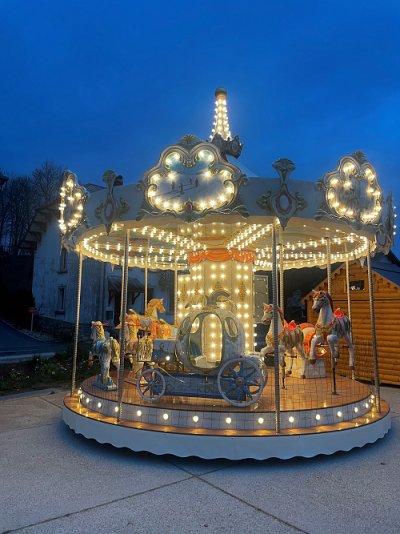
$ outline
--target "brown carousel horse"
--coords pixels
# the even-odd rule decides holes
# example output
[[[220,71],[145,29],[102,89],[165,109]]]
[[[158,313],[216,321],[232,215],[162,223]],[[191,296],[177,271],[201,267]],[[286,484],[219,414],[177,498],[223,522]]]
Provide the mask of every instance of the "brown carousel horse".
[[[133,324],[139,329],[150,333],[151,338],[167,338],[172,336],[172,327],[163,320],[158,318],[158,313],[165,313],[166,311],[163,303],[163,299],[153,298],[148,302],[144,316],[137,314],[134,310],[130,309],[127,318]]]
[[[155,298],[150,300],[146,308],[145,315],[140,315],[130,308],[126,315],[125,346],[125,353],[130,362],[132,367],[132,371],[135,375],[139,373],[143,366],[143,354],[152,351],[152,340],[156,338],[166,339],[172,336],[172,327],[163,320],[158,318],[158,312],[163,313],[166,311],[163,304],[163,299],[157,299]],[[138,335],[139,330],[143,332],[144,336],[139,339]],[[121,323],[116,328],[121,328]]]

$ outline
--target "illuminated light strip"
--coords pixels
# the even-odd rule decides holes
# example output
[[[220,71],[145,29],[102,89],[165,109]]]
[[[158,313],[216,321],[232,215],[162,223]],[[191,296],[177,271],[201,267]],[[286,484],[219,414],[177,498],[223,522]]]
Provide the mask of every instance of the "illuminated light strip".
[[[185,251],[194,251],[203,250],[207,247],[205,245],[190,238],[177,235],[167,231],[158,229],[154,227],[146,226],[141,229],[135,228],[131,230],[137,234],[140,232],[140,236],[153,238],[157,240],[178,248],[166,248],[161,246],[155,247],[153,245],[153,249],[162,255],[174,257],[174,261],[178,259],[181,256],[186,256]],[[115,243],[111,234],[106,243],[100,245],[108,252],[113,249],[120,253],[121,250],[121,242]],[[105,235],[105,231],[85,239],[83,243],[84,248],[97,255],[92,249],[91,242],[101,236]],[[145,250],[142,244],[138,246],[131,245],[130,251],[144,252]],[[99,248],[99,243],[94,247]]]
[[[326,254],[322,252],[319,252],[315,254],[305,253],[292,250],[290,253],[285,253],[285,262],[288,268],[294,267],[313,266],[317,266],[326,263]],[[272,257],[271,253],[267,253],[263,250],[259,250],[258,253],[257,258],[254,263],[256,269],[270,269],[272,265],[271,259]],[[348,258],[364,256],[368,247],[368,239],[363,236],[358,236],[359,244],[355,249],[347,253]],[[334,262],[344,261],[346,258],[346,253],[343,252],[337,252],[332,254],[332,258]],[[325,239],[321,239],[321,243],[325,243]],[[354,234],[352,237],[354,243]]]
[[[246,227],[235,235],[228,244],[227,247],[229,249],[234,247],[240,250],[247,247],[256,242],[257,239],[259,239],[271,231],[271,225],[253,224]]]

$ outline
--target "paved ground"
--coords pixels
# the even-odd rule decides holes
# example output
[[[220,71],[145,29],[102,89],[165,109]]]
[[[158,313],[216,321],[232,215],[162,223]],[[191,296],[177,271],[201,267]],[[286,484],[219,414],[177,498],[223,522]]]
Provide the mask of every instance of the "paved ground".
[[[197,459],[180,459],[169,456],[160,457],[103,446],[74,434],[61,420],[61,409],[64,392],[11,396],[0,401],[0,532],[37,533],[147,533],[280,533],[306,533],[398,534],[400,530],[399,496],[400,492],[400,388],[383,388],[383,397],[390,402],[392,409],[392,430],[382,441],[351,452],[305,460],[255,462],[206,461]]]
[[[61,343],[44,341],[40,341],[22,333],[0,320],[0,363],[6,361],[17,361],[23,359],[29,359],[35,354],[42,354],[51,355],[58,351],[62,350],[66,347]]]

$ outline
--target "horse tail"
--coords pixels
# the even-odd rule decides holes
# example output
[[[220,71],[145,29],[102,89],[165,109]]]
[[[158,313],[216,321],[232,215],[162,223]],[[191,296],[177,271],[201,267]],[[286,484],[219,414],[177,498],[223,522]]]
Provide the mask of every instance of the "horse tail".
[[[351,332],[351,322],[348,316],[344,315],[344,316],[340,318],[336,318],[333,329],[332,330],[340,337],[345,337],[346,334],[350,334]]]
[[[301,329],[298,325],[295,330],[296,339],[297,343],[295,344],[299,343],[303,344],[304,340],[304,334],[302,329]]]
[[[349,317],[345,315],[343,319],[345,329],[346,333],[350,335],[351,333],[351,321]]]
[[[110,340],[111,349],[112,353],[118,356],[119,357],[120,352],[120,348],[119,344],[117,340],[111,337]]]

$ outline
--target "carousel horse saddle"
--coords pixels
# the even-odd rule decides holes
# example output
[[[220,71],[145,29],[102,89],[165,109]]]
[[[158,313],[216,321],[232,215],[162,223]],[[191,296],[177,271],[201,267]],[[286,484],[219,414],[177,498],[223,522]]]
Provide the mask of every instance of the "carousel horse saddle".
[[[298,326],[293,320],[285,326],[285,329],[289,332],[290,332],[294,331],[297,327]]]
[[[339,308],[337,308],[334,312],[334,317],[338,319],[342,319],[346,316],[345,315],[341,309]]]

